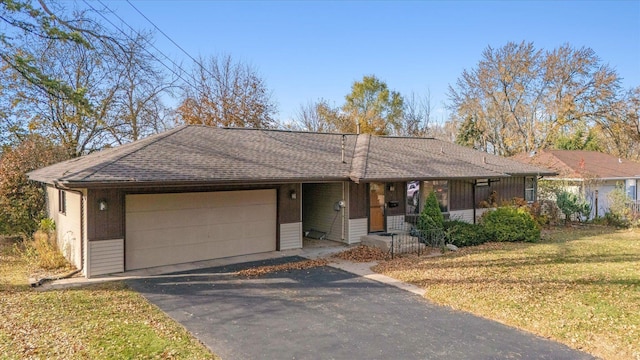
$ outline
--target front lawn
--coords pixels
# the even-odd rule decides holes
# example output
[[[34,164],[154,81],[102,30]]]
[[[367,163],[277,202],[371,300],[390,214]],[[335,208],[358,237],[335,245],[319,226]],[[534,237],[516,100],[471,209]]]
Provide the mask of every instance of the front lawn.
[[[545,233],[540,243],[489,243],[433,258],[409,256],[382,263],[373,270],[426,289],[426,297],[437,303],[499,321],[563,343],[606,359],[640,359],[640,259],[640,231],[620,231],[599,227],[583,228],[561,228]]]
[[[0,242],[0,359],[46,358],[71,359],[103,358],[142,359],[152,358],[165,359],[212,359],[214,355],[182,327],[121,282],[98,285],[77,289],[40,292],[31,289],[27,283],[27,278],[30,271],[28,263],[15,250],[14,245]]]

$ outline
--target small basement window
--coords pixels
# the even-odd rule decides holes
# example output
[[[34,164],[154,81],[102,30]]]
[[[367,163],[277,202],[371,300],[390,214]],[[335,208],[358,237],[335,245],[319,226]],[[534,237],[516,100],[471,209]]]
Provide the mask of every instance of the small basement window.
[[[65,214],[66,214],[66,192],[63,190],[58,189],[58,209],[60,213]]]

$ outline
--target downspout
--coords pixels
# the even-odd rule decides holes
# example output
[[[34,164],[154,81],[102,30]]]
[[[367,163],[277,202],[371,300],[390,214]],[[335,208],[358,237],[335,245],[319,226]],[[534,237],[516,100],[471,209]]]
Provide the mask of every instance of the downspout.
[[[475,180],[472,184],[472,197],[473,217],[473,224],[475,224],[477,223],[476,196],[476,192],[477,180]]]
[[[349,185],[348,184],[347,182],[343,182],[342,185],[342,200],[345,204],[345,206],[341,209],[342,211],[342,219],[341,234],[341,238],[342,242],[345,242],[345,237],[346,233],[345,228],[345,217],[347,213],[348,209],[346,205],[347,204],[345,196],[345,187]]]
[[[80,195],[80,235],[81,239],[80,244],[80,251],[81,255],[80,264],[80,268],[63,275],[50,277],[44,277],[34,281],[30,282],[31,287],[38,287],[42,285],[47,282],[69,278],[83,271],[84,267],[84,221],[85,217],[84,210],[84,194],[80,191],[61,187],[57,181],[53,181],[54,189],[59,190],[68,191]]]
[[[84,251],[85,233],[84,225],[85,221],[84,203],[85,203],[83,191],[76,190],[60,187],[57,181],[54,181],[54,187],[57,189],[71,192],[76,194],[80,196],[80,236],[81,240],[80,245],[81,262],[80,260],[81,267],[75,272],[81,272],[84,268],[85,255]]]

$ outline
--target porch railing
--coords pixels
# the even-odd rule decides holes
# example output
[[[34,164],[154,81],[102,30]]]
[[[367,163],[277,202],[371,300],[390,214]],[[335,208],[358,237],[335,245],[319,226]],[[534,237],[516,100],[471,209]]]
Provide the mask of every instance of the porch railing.
[[[391,244],[389,251],[392,259],[399,254],[413,253],[419,256],[424,253],[429,251],[429,248],[442,248],[445,244],[445,234],[442,229],[420,230],[410,223],[403,222],[402,224],[397,224],[394,229],[390,227],[389,230],[391,237]]]

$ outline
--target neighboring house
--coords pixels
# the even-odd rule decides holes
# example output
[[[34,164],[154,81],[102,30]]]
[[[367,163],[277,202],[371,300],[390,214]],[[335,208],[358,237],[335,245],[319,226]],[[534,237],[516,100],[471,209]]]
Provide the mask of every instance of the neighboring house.
[[[570,150],[541,150],[531,154],[518,154],[512,158],[526,164],[548,168],[558,172],[557,176],[544,178],[546,182],[560,182],[553,188],[562,188],[570,192],[583,195],[586,200],[591,204],[592,212],[589,219],[603,216],[609,209],[609,200],[607,195],[617,187],[623,187],[632,204],[636,204],[638,200],[638,193],[637,184],[640,177],[640,163],[635,162],[596,151]]]
[[[478,204],[496,190],[502,199],[523,198],[534,199],[537,178],[554,172],[434,139],[389,137],[349,134],[330,134],[248,129],[228,129],[197,126],[184,126],[135,142],[56,164],[30,173],[29,178],[46,184],[49,216],[55,220],[60,246],[71,261],[88,277],[137,269],[270,251],[302,248],[304,232],[312,230],[326,234],[326,238],[348,244],[358,243],[363,235],[406,227],[414,221],[429,190],[436,191],[443,210],[450,217],[473,222],[479,213]]]

